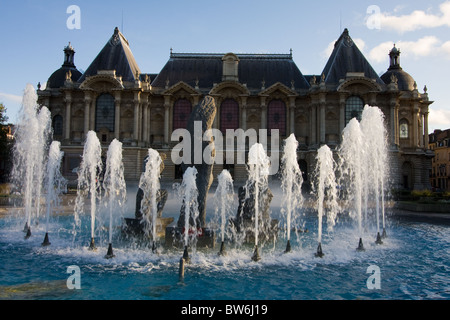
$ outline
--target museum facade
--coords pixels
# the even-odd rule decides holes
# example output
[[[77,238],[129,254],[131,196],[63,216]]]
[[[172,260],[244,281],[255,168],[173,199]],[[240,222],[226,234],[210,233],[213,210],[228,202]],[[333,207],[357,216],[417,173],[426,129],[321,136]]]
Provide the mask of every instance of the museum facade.
[[[425,87],[421,94],[414,79],[400,67],[400,50],[394,46],[389,53],[389,68],[380,78],[357,47],[346,29],[335,43],[334,49],[322,72],[315,75],[303,75],[292,58],[292,51],[286,54],[180,53],[170,52],[169,60],[158,74],[142,73],[124,36],[116,27],[114,33],[83,74],[77,69],[74,62],[75,51],[70,44],[64,48],[64,64],[50,76],[44,90],[38,85],[39,104],[47,106],[52,113],[53,139],[60,141],[64,157],[62,166],[63,174],[70,179],[76,179],[76,169],[79,165],[87,132],[94,129],[106,153],[111,140],[117,139],[123,143],[123,157],[126,180],[138,180],[142,171],[142,163],[150,147],[166,155],[162,181],[171,181],[182,178],[181,166],[173,164],[170,153],[178,141],[172,141],[172,132],[179,128],[185,128],[192,109],[207,95],[214,97],[217,110],[213,126],[225,135],[226,129],[256,129],[267,129],[269,136],[272,129],[278,130],[280,149],[283,140],[293,133],[299,142],[298,160],[306,181],[310,181],[315,166],[317,149],[325,143],[333,150],[340,144],[342,131],[351,118],[360,116],[365,105],[378,106],[384,113],[389,139],[391,183],[394,188],[423,189],[430,187],[429,177],[432,153],[428,147],[428,117],[430,101]],[[235,181],[246,181],[246,165],[224,162],[213,166],[215,178],[224,167],[231,171]],[[269,154],[271,137],[267,137]]]

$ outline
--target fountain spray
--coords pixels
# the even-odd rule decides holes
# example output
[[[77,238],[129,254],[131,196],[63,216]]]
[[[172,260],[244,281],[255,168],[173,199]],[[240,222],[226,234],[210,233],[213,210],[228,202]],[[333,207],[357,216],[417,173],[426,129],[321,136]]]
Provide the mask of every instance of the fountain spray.
[[[363,180],[363,172],[362,167],[364,164],[365,156],[364,158],[365,150],[363,140],[363,136],[358,119],[352,118],[343,130],[342,141],[339,151],[339,154],[341,158],[341,168],[342,178],[348,178],[349,196],[353,202],[352,209],[349,214],[357,220],[359,236],[360,237],[357,249],[359,251],[364,251],[364,248],[362,238],[362,192],[364,187]]]
[[[234,195],[233,184],[233,180],[228,170],[224,169],[218,177],[218,185],[214,195],[216,216],[220,213],[221,244],[220,248],[219,255],[225,255],[225,228],[226,222],[228,218],[232,211],[232,206]]]
[[[335,175],[334,170],[335,164],[332,152],[327,145],[323,145],[318,151],[317,156],[317,162],[315,170],[315,175],[317,179],[317,191],[318,197],[317,201],[318,217],[318,247],[315,256],[318,257],[323,257],[323,253],[321,244],[322,238],[322,219],[325,214],[327,217],[327,223],[328,231],[332,230],[335,224],[336,217],[339,210],[339,206],[337,200],[337,192]],[[327,193],[327,199],[325,202],[325,193]],[[326,208],[324,208],[324,204],[326,204]]]
[[[195,241],[197,235],[197,231],[196,227],[199,214],[197,196],[198,198],[198,191],[196,183],[196,177],[198,172],[195,167],[188,167],[185,172],[183,176],[183,180],[179,190],[182,196],[183,201],[184,217],[184,249],[183,258],[186,263],[190,263],[190,260],[188,252],[189,240],[189,234],[192,233],[192,237]]]
[[[159,154],[156,150],[150,148],[148,151],[148,156],[145,167],[145,171],[141,175],[139,184],[139,188],[143,190],[143,197],[141,203],[141,212],[146,224],[145,231],[146,235],[149,236],[151,227],[152,245],[152,250],[155,254],[157,250],[156,242],[157,238],[157,233],[156,229],[157,225],[157,215],[158,211],[157,194],[160,187],[160,175],[162,160]]]
[[[75,222],[77,226],[80,223],[79,214],[84,211],[84,199],[86,194],[90,193],[91,234],[91,239],[89,247],[89,250],[96,250],[94,238],[95,229],[96,207],[96,202],[100,195],[98,192],[100,186],[99,179],[99,175],[102,169],[101,152],[101,146],[96,133],[93,131],[89,131],[85,143],[81,163],[78,172],[78,180],[77,195],[75,209]]]
[[[252,259],[255,262],[260,260],[261,258],[259,254],[258,241],[260,225],[259,221],[260,197],[260,193],[268,188],[268,178],[270,167],[270,161],[261,143],[256,143],[250,147],[248,158],[248,178],[246,186],[247,193],[252,187],[254,190],[254,196],[255,206],[254,211],[255,233],[255,247]]]
[[[113,217],[113,210],[122,209],[126,199],[126,186],[124,176],[124,169],[122,159],[122,143],[115,138],[111,143],[108,149],[106,163],[106,169],[103,183],[103,187],[108,198],[109,214],[109,239],[108,250],[105,258],[109,259],[114,257],[112,246],[112,237],[113,229],[112,225]]]
[[[285,251],[287,253],[291,251],[290,239],[291,233],[291,227],[292,223],[297,224],[297,210],[302,204],[303,200],[301,186],[302,188],[303,180],[302,173],[299,167],[297,159],[297,152],[298,142],[293,133],[285,140],[284,153],[282,159],[282,188],[284,192],[283,201],[284,206],[283,210],[286,214],[287,245]]]
[[[61,162],[64,152],[60,151],[60,141],[53,141],[50,146],[46,174],[46,188],[47,192],[46,201],[46,231],[44,239],[42,246],[46,246],[50,245],[48,233],[49,221],[50,213],[52,209],[52,204],[57,207],[60,193],[66,189],[67,180],[61,175],[60,169]]]
[[[365,178],[368,182],[365,185],[372,187],[365,191],[368,196],[370,190],[374,194],[376,206],[377,240],[376,244],[382,244],[380,232],[380,215],[382,215],[383,223],[383,234],[385,234],[384,205],[384,185],[386,178],[387,149],[387,132],[384,123],[384,113],[377,107],[365,106],[362,114],[361,125],[361,129],[367,143],[365,144],[366,152],[366,165],[371,168]]]
[[[26,233],[25,239],[31,237],[31,222],[34,199],[35,214],[37,219],[39,218],[40,206],[40,202],[44,165],[45,159],[44,155],[47,147],[51,131],[50,111],[45,107],[39,107],[37,103],[37,95],[32,85],[28,84],[25,89],[21,108],[15,134],[15,142],[13,151],[14,155],[14,162],[12,172],[12,179],[15,185],[20,188],[24,203],[26,220],[24,230]]]

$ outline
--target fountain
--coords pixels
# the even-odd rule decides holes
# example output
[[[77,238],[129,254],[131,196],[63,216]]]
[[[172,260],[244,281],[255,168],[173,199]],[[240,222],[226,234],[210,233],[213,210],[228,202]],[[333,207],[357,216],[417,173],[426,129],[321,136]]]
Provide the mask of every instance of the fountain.
[[[109,239],[108,250],[105,258],[113,258],[114,256],[112,247],[113,223],[113,211],[117,210],[121,211],[126,199],[126,185],[124,177],[124,171],[122,159],[122,143],[115,138],[111,143],[108,149],[106,163],[106,167],[103,184],[105,194],[108,199],[109,215]]]
[[[66,190],[66,186],[67,182],[65,178],[63,178],[60,171],[61,163],[62,158],[64,153],[60,149],[60,142],[56,141],[53,141],[50,146],[46,174],[46,188],[47,192],[46,201],[46,231],[44,239],[42,246],[46,246],[50,245],[48,233],[49,231],[49,220],[51,211],[53,207],[58,207],[59,205],[60,194]]]
[[[198,224],[199,220],[198,199],[198,191],[196,183],[196,178],[198,173],[196,167],[188,167],[183,176],[182,184],[179,186],[178,193],[182,200],[182,209],[184,221],[184,226],[182,230],[179,234],[182,238],[184,249],[183,258],[187,264],[190,260],[188,253],[188,246],[192,246],[195,247],[198,235],[202,235],[202,229]],[[168,234],[166,230],[166,236]]]
[[[249,149],[248,160],[248,179],[245,186],[246,194],[246,199],[250,199],[250,194],[251,192],[254,200],[254,228],[253,232],[254,236],[254,244],[255,246],[252,258],[253,261],[258,261],[261,259],[259,253],[259,247],[258,249],[260,230],[265,231],[269,217],[267,216],[260,216],[261,213],[266,214],[266,211],[262,212],[263,207],[265,204],[263,194],[269,190],[268,183],[268,179],[270,164],[270,162],[261,143],[256,143]]]
[[[363,251],[363,223],[368,226],[369,208],[374,205],[378,239],[382,228],[385,235],[384,196],[387,157],[386,134],[383,125],[384,118],[378,108],[365,106],[360,123],[353,118],[344,129],[341,146],[334,151],[339,158],[338,166],[329,147],[325,145],[317,150],[314,191],[317,196],[310,209],[318,214],[303,214],[304,223],[317,224],[317,236],[305,233],[300,247],[298,237],[292,236],[292,229],[299,224],[300,210],[309,208],[300,191],[303,181],[297,158],[297,141],[292,134],[285,141],[282,163],[281,178],[282,199],[279,212],[285,224],[286,240],[286,255],[277,253],[285,244],[277,240],[279,229],[277,220],[271,218],[271,209],[273,194],[269,186],[270,161],[262,145],[258,143],[251,146],[248,155],[248,178],[244,186],[239,187],[237,215],[230,219],[234,204],[233,179],[227,170],[222,171],[214,194],[215,220],[206,229],[206,196],[209,192],[212,165],[203,163],[184,167],[183,181],[176,190],[180,199],[168,198],[167,191],[161,189],[160,178],[164,160],[156,150],[148,149],[148,155],[145,159],[136,199],[135,219],[125,218],[126,228],[141,232],[151,246],[135,247],[126,242],[117,242],[118,250],[128,250],[126,255],[118,255],[112,262],[98,262],[99,253],[89,253],[86,259],[83,246],[64,250],[72,233],[64,216],[58,223],[58,232],[52,240],[52,246],[45,250],[39,249],[36,255],[32,248],[29,253],[30,262],[46,263],[45,259],[58,261],[57,257],[63,255],[66,262],[68,254],[79,254],[77,264],[89,265],[82,277],[93,288],[92,274],[101,269],[106,277],[124,272],[137,282],[142,280],[141,270],[152,273],[154,268],[163,277],[173,277],[173,266],[179,263],[179,280],[184,282],[183,286],[193,288],[190,279],[185,279],[185,267],[189,262],[199,274],[212,271],[216,274],[209,278],[214,284],[216,277],[239,289],[248,272],[233,272],[237,269],[248,268],[256,280],[259,276],[262,281],[253,281],[251,285],[263,293],[266,277],[278,277],[272,283],[281,282],[280,291],[287,285],[282,281],[296,281],[297,277],[309,281],[308,292],[314,292],[314,284],[322,281],[320,287],[334,281],[335,272],[323,273],[319,264],[347,270],[350,277],[338,285],[345,286],[351,277],[360,278],[368,260],[355,253],[352,245],[344,248],[350,240],[345,223],[347,213],[356,221],[359,240],[358,250]],[[34,125],[48,116],[42,107],[40,112],[33,111],[28,119],[30,132],[25,130],[25,124],[19,126],[15,172],[22,173],[24,184],[23,194],[28,230],[33,214],[38,217],[40,177],[35,171],[43,171],[45,160],[30,141],[41,147],[43,156],[47,147],[44,142],[47,130],[45,125]],[[100,197],[101,147],[95,132],[89,131],[86,137],[82,159],[78,172],[78,185],[74,211],[75,227],[80,226],[80,214],[90,212],[91,251],[95,249],[96,224],[100,225],[97,215],[97,203]],[[121,143],[114,138],[108,149],[103,186],[106,206],[109,210],[108,248],[105,258],[115,257],[112,247],[114,236],[113,219],[122,208],[126,195]],[[47,211],[46,238],[41,245],[48,245],[49,217],[53,206],[58,206],[57,198],[63,185],[58,176],[62,153],[59,142],[53,142],[48,153],[45,181],[48,192],[46,199]],[[367,247],[366,256],[381,257],[380,265],[388,260],[382,250],[395,250],[398,257],[403,255],[394,232],[393,239],[386,240],[383,249],[373,250],[375,245]],[[161,214],[167,199],[177,206],[173,214],[181,213],[175,225],[163,227]],[[322,245],[326,243],[331,253],[318,264],[314,257],[302,254],[301,247],[315,246],[318,242],[316,257],[324,257]],[[215,111],[212,100],[206,99],[196,115],[203,114],[205,122],[210,125]],[[263,244],[273,238],[273,252],[267,251],[259,266],[245,262],[261,260],[260,250]],[[166,251],[165,256],[153,254],[164,230]],[[227,255],[218,260],[216,251],[212,254],[215,243],[214,230],[220,231],[220,256]],[[26,91],[24,105],[35,107],[31,91]],[[333,230],[333,241],[323,241],[325,224],[329,233]],[[233,240],[236,246],[225,251],[225,242]],[[183,249],[183,255],[180,260],[176,250],[170,251],[172,247]],[[34,244],[29,241],[21,244],[26,251]],[[211,146],[212,141],[205,141],[202,151]],[[189,252],[202,247],[192,259]],[[1,245],[0,255],[10,248]],[[80,229],[80,234],[87,237],[88,230]],[[8,237],[2,234],[0,241],[2,245]],[[227,290],[231,297],[239,290]],[[182,290],[175,293],[181,295],[190,290]],[[85,200],[89,195],[90,203],[85,206]],[[325,279],[317,278],[319,270]],[[432,236],[441,237],[439,233],[431,232]],[[311,271],[315,273],[310,277],[304,275]],[[290,268],[291,265],[301,265],[301,268]],[[202,288],[199,296],[207,291]],[[337,220],[338,213],[344,217]],[[28,177],[31,184],[25,184]],[[357,293],[364,295],[363,289]],[[277,179],[270,182],[276,185]]]
[[[89,247],[90,250],[96,250],[94,238],[95,230],[95,223],[97,207],[97,200],[99,200],[101,196],[99,192],[100,188],[100,174],[102,170],[101,147],[97,134],[93,131],[88,131],[82,157],[82,160],[78,172],[78,178],[77,195],[74,212],[75,226],[79,226],[80,222],[79,215],[84,212],[84,204],[85,198],[89,193],[90,197],[91,232],[91,239]]]
[[[45,152],[47,149],[51,130],[50,111],[45,107],[39,107],[37,104],[37,95],[32,85],[28,84],[25,89],[21,108],[15,134],[15,143],[13,151],[14,157],[14,161],[12,173],[12,180],[15,185],[23,196],[25,215],[26,220],[24,230],[26,234],[25,238],[28,239],[31,235],[31,221],[33,213],[33,203],[34,205],[36,225],[40,216],[41,196],[41,192],[45,159]]]
[[[215,216],[220,218],[220,226],[221,244],[220,248],[219,255],[226,255],[225,246],[225,229],[229,214],[231,213],[233,208],[232,204],[234,199],[233,180],[228,170],[223,170],[218,177],[218,185],[215,192],[214,196],[215,204]]]
[[[365,251],[362,239],[363,235],[362,220],[362,205],[364,185],[363,180],[363,169],[365,157],[365,151],[363,135],[360,126],[360,124],[356,118],[352,118],[343,130],[342,141],[339,149],[341,178],[345,180],[341,185],[346,185],[348,188],[348,192],[349,202],[351,203],[350,210],[350,215],[358,222],[359,241],[357,249],[359,251]]]
[[[318,257],[323,257],[322,244],[321,246],[322,238],[322,219],[325,214],[327,218],[327,225],[328,231],[331,231],[335,224],[336,216],[339,211],[339,207],[337,199],[337,192],[335,174],[335,164],[332,152],[327,145],[323,145],[319,150],[316,158],[317,162],[315,170],[315,174],[317,182],[317,200],[318,222],[318,247],[315,256]]]
[[[298,209],[303,205],[302,188],[303,180],[302,173],[299,167],[297,159],[297,152],[298,142],[293,133],[285,140],[284,153],[282,159],[282,188],[284,192],[283,201],[283,207],[282,211],[286,213],[286,224],[287,238],[286,253],[291,251],[290,236],[291,234],[292,224],[295,225],[299,224],[298,219]]]
[[[366,165],[371,168],[365,177],[367,189],[366,194],[366,200],[370,192],[372,193],[376,204],[377,244],[382,244],[380,232],[380,216],[382,216],[383,236],[386,237],[384,210],[384,190],[387,173],[386,165],[388,160],[387,152],[387,133],[384,124],[384,115],[378,107],[365,106],[362,114],[361,125],[362,134],[365,138],[366,144],[365,142]],[[366,212],[367,210],[367,200],[366,202]]]

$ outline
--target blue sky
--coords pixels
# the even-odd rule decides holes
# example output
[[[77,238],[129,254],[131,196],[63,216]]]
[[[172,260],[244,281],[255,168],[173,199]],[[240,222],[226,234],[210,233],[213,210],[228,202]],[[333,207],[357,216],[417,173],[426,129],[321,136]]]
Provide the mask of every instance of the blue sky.
[[[75,61],[77,68],[85,70],[111,36],[117,25],[130,42],[130,46],[142,72],[149,73],[158,73],[169,59],[170,47],[176,52],[288,53],[292,47],[294,60],[303,74],[320,74],[326,64],[332,45],[344,28],[348,28],[351,36],[379,75],[388,69],[388,52],[395,42],[402,52],[401,63],[403,69],[415,78],[420,92],[427,86],[430,99],[436,101],[430,106],[429,130],[450,128],[450,83],[448,79],[450,68],[450,1],[358,1],[240,0],[216,1],[212,0],[170,1],[69,1],[1,0],[0,5],[0,24],[2,49],[0,53],[0,101],[6,105],[10,122],[15,122],[21,103],[21,98],[27,83],[44,84],[48,78],[63,63],[63,49],[70,41],[76,52]],[[66,9],[72,4],[80,7],[81,29],[69,29],[66,24],[71,15]]]

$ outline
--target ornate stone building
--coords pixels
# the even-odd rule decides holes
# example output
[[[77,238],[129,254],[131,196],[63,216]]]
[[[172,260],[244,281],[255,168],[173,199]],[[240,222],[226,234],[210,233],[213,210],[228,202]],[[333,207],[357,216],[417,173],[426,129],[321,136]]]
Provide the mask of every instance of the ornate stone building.
[[[429,135],[430,145],[430,149],[434,151],[435,156],[432,160],[432,167],[430,176],[431,184],[433,190],[440,191],[450,191],[450,128],[445,130],[436,130]]]
[[[64,48],[64,64],[49,77],[45,90],[38,90],[40,104],[48,106],[52,114],[54,138],[61,141],[64,153],[63,172],[68,178],[76,179],[74,170],[79,164],[85,136],[89,130],[95,130],[105,150],[115,137],[123,143],[125,174],[127,179],[137,180],[141,174],[143,160],[150,146],[167,155],[162,176],[167,181],[181,178],[180,167],[172,164],[170,152],[179,141],[171,141],[171,133],[178,128],[185,128],[192,108],[206,95],[214,96],[217,108],[214,127],[225,133],[225,129],[279,129],[280,143],[293,132],[299,142],[298,159],[306,180],[315,166],[316,151],[323,144],[328,144],[333,150],[340,142],[342,130],[351,118],[360,117],[363,107],[367,104],[381,108],[385,115],[390,140],[392,183],[395,188],[423,189],[429,187],[429,174],[432,153],[428,151],[428,110],[430,103],[426,90],[420,94],[413,78],[400,67],[400,51],[394,47],[389,53],[390,67],[380,78],[352,40],[347,29],[340,36],[328,61],[321,74],[303,75],[293,60],[292,54],[253,54],[175,53],[171,50],[169,60],[158,74],[142,73],[123,34],[117,29],[83,75],[76,68],[74,62],[75,51],[70,45]],[[247,179],[245,164],[214,165],[215,173],[219,173],[223,167],[230,169],[236,181]]]

